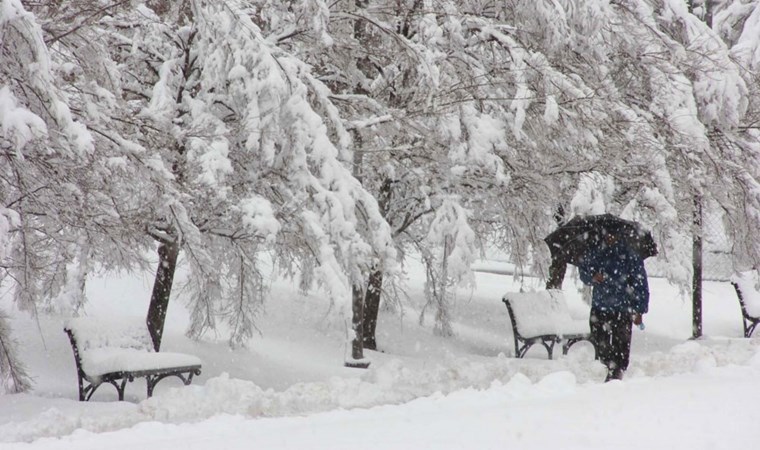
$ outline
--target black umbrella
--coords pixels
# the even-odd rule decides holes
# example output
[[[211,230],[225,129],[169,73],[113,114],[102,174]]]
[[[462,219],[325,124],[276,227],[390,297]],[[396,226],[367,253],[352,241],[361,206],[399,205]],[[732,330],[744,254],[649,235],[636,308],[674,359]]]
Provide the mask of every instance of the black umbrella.
[[[636,222],[625,220],[611,214],[600,214],[602,215],[578,216],[562,225],[544,239],[549,247],[553,259],[576,265],[589,250],[601,244],[605,234],[612,234],[623,241],[643,259],[657,255],[658,251],[651,233]]]

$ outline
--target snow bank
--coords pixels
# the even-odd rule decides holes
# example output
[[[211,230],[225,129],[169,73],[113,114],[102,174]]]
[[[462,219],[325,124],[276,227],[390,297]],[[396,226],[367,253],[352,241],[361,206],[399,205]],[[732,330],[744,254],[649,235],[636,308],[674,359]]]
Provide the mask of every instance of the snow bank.
[[[411,369],[398,360],[391,360],[368,370],[362,378],[334,378],[326,382],[299,383],[284,391],[264,390],[252,382],[223,375],[208,380],[204,386],[191,386],[171,389],[135,405],[121,402],[119,411],[104,414],[94,406],[63,412],[57,408],[53,408],[29,421],[8,423],[0,427],[0,442],[29,441],[44,437],[65,436],[81,428],[94,433],[126,428],[145,421],[174,422],[196,422],[221,414],[241,415],[248,418],[294,416],[339,409],[369,408],[374,406],[405,403],[421,397],[446,396],[464,389],[486,390],[496,388],[509,394],[511,398],[553,398],[577,391],[583,383],[597,383],[603,378],[603,367],[593,361],[593,355],[575,352],[569,356],[554,360],[518,360],[501,356],[476,362],[466,359],[443,361],[434,367]],[[688,342],[677,346],[668,352],[659,352],[634,358],[626,381],[684,373],[702,373],[722,366],[739,365],[760,366],[760,339],[720,339]]]

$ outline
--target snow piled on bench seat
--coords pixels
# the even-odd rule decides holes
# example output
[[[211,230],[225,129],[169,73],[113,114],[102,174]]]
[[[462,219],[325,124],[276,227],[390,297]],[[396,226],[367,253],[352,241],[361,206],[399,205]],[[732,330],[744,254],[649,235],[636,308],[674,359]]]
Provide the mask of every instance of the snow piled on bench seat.
[[[546,290],[544,291],[515,293],[517,292],[509,292],[504,295],[504,299],[508,300],[514,314],[518,332],[525,338],[530,338],[545,335],[567,336],[591,333],[588,320],[574,319],[571,315],[563,294],[558,290]]]
[[[186,354],[166,352],[154,352],[151,339],[145,323],[140,320],[129,321],[121,318],[117,321],[88,317],[67,320],[64,327],[71,331],[77,343],[83,370],[91,378],[114,372],[133,372],[149,370],[176,368],[201,365],[201,361],[198,357]]]
[[[195,356],[181,353],[161,352],[147,352],[140,350],[128,348],[103,347],[85,351],[81,356],[83,369],[88,376],[95,377],[114,372],[135,372],[151,370],[177,368],[201,365],[201,360]]]
[[[741,292],[743,301],[748,315],[752,317],[760,317],[760,277],[757,271],[748,271],[735,274],[731,277],[731,281],[736,284]]]

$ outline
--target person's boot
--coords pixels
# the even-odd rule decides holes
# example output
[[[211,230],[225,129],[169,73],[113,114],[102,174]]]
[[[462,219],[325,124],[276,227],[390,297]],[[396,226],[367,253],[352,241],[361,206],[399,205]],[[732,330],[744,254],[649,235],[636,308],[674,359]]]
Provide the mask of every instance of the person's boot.
[[[608,382],[612,380],[622,380],[623,378],[624,372],[622,369],[618,368],[609,368],[605,382]]]

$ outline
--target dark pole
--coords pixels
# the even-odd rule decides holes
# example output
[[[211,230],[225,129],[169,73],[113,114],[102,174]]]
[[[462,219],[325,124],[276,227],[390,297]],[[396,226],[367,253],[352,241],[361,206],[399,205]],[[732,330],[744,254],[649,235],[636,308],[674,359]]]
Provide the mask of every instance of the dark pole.
[[[703,336],[703,332],[702,284],[703,276],[703,243],[702,239],[703,231],[702,227],[703,223],[703,204],[702,197],[697,193],[693,200],[694,204],[693,231],[692,262],[693,268],[692,291],[692,304],[693,308],[692,315],[692,339],[697,339]],[[708,27],[712,28],[713,22],[713,0],[704,0],[703,5],[703,20]],[[688,1],[689,11],[693,13],[694,4],[693,0]]]
[[[692,316],[693,322],[693,333],[692,338],[695,339],[702,337],[702,276],[703,266],[702,231],[702,198],[697,194],[694,199],[693,234],[692,260],[693,266],[692,295],[693,312]]]

